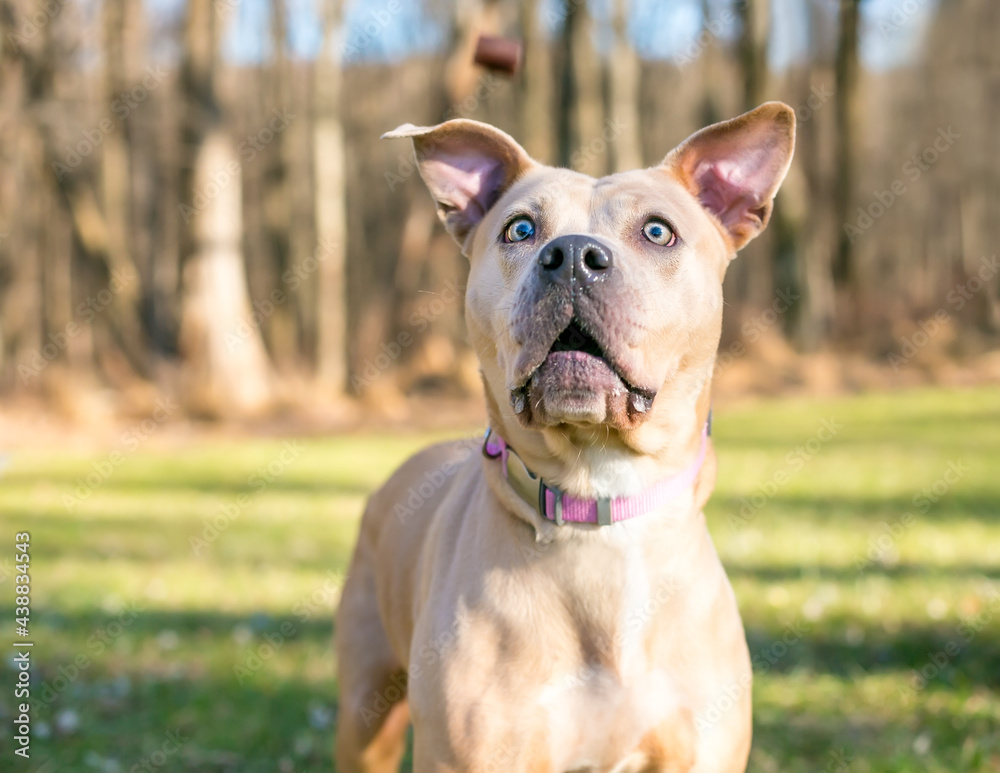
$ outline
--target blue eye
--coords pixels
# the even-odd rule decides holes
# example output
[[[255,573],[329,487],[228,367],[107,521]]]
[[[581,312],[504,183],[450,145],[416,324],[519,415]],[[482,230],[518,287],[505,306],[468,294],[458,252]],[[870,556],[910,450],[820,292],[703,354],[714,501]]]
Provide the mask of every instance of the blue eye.
[[[657,218],[653,218],[646,222],[642,230],[645,237],[652,243],[662,246],[672,246],[676,239],[676,235],[669,225]]]
[[[520,216],[509,223],[504,233],[504,237],[507,242],[519,242],[531,238],[535,233],[535,225],[531,219],[525,216]]]

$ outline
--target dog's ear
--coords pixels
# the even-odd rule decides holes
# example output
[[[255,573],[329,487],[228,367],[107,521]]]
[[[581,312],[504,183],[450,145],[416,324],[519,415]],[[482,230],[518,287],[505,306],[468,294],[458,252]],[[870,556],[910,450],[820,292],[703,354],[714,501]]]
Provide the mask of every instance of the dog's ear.
[[[734,119],[709,126],[693,134],[667,156],[663,162],[720,222],[731,240],[734,251],[741,248],[764,229],[770,216],[774,197],[789,168],[795,142],[795,112],[782,102],[769,102]]]
[[[534,163],[523,148],[507,134],[487,124],[467,119],[454,119],[432,127],[421,127],[405,124],[381,136],[385,138],[409,138],[413,140],[417,163],[420,174],[435,200],[439,216],[454,239],[464,247],[467,238],[504,191]]]

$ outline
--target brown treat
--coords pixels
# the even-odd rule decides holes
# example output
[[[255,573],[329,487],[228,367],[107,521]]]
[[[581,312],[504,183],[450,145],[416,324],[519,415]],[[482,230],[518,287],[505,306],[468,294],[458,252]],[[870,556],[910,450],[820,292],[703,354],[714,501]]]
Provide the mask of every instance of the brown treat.
[[[519,40],[508,38],[482,35],[478,39],[474,59],[475,63],[493,71],[502,72],[508,75],[514,75],[520,67],[522,58],[522,46]]]

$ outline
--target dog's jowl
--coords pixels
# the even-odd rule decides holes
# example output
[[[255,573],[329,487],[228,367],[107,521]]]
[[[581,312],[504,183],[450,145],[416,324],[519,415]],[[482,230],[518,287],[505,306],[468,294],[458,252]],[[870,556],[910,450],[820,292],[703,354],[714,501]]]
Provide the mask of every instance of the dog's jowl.
[[[414,769],[418,772],[691,771],[713,773],[744,771],[751,741],[751,665],[734,595],[708,535],[702,508],[714,485],[715,459],[709,435],[711,380],[722,320],[722,279],[737,251],[764,228],[794,148],[794,112],[782,103],[768,103],[741,117],[698,131],[651,168],[595,178],[537,163],[508,135],[486,124],[458,119],[433,127],[403,126],[385,136],[412,140],[419,169],[447,228],[471,263],[466,302],[467,328],[481,365],[490,425],[481,446],[470,453],[468,442],[440,444],[413,457],[369,500],[336,623],[341,695],[336,759],[341,773],[394,770],[402,757],[408,723],[414,726]],[[402,502],[408,517],[393,516]]]

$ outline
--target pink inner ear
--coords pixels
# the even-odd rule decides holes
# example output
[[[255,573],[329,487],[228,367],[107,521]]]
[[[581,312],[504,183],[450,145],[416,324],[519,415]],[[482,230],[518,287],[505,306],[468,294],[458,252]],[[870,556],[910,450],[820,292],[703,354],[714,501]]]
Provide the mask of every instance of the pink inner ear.
[[[443,205],[460,212],[467,227],[477,224],[496,200],[503,182],[504,172],[503,166],[499,160],[470,149],[466,153],[438,151],[424,161],[423,175],[435,198]]]
[[[756,154],[748,154],[750,158],[722,159],[718,160],[704,159],[696,165],[693,176],[699,191],[699,197],[703,205],[717,216],[726,228],[732,230],[748,220],[761,219],[757,212],[765,201],[774,180],[765,159]]]

